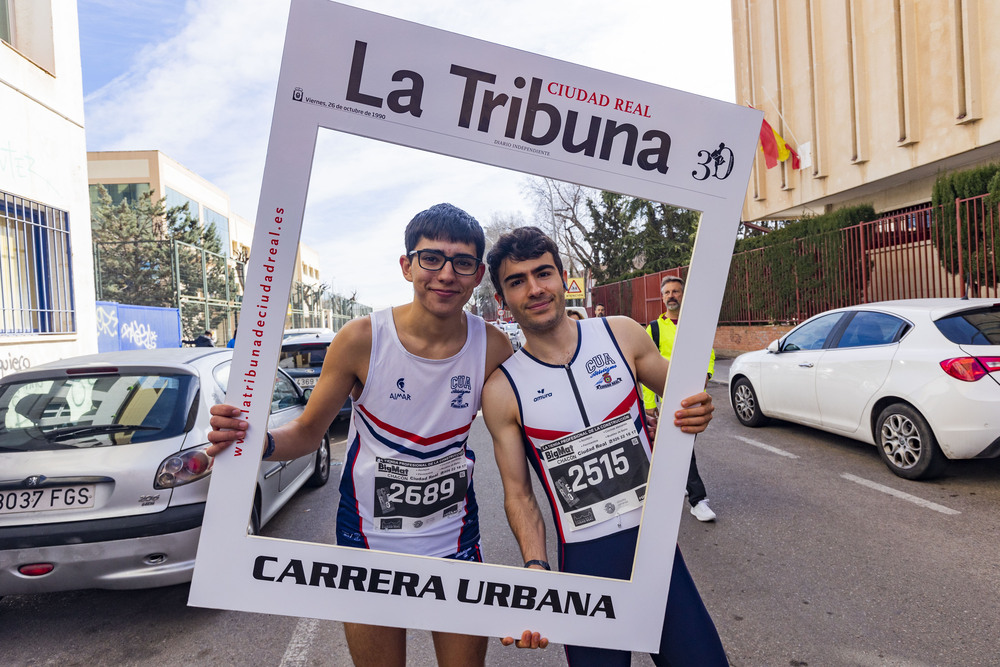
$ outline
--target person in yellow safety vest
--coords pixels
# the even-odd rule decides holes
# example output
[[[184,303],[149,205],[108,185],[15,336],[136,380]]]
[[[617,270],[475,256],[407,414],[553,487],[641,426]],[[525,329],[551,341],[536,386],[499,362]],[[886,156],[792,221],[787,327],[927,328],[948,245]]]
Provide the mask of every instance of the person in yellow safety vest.
[[[684,289],[684,280],[674,276],[665,276],[661,282],[661,295],[666,311],[645,328],[657,345],[663,357],[670,359],[677,329],[677,325]],[[698,470],[695,456],[693,450],[686,488],[692,515],[700,521],[707,522],[716,520],[716,513],[709,507],[706,489]],[[657,416],[657,395],[650,389],[644,386],[643,390],[644,408],[653,425]],[[706,381],[711,378],[714,372],[715,356],[714,348],[711,352]]]

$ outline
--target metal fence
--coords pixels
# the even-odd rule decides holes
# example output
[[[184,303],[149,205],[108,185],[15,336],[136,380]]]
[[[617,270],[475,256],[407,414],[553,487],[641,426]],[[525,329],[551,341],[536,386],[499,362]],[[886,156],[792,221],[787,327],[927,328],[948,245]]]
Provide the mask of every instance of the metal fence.
[[[227,340],[232,334],[235,312],[239,310],[243,290],[240,278],[243,274],[242,265],[220,254],[178,241],[147,241],[103,242],[94,244],[95,288],[97,300],[133,305],[177,308],[180,312],[184,339],[192,339],[205,330],[216,330],[218,340]]]
[[[94,244],[95,283],[97,300],[144,306],[179,308],[184,340],[191,340],[206,330],[215,331],[217,341],[225,342],[234,336],[244,289],[246,264],[183,242],[166,240],[104,243]],[[321,285],[312,285],[293,281],[285,327],[327,327],[337,330],[348,320],[371,312],[371,308],[328,291]]]
[[[987,195],[955,201],[954,205],[927,206],[827,233],[739,253],[733,256],[719,320],[720,324],[795,324],[829,308],[896,299],[967,296],[993,298],[1000,297],[1000,208]],[[627,315],[641,322],[649,322],[663,312],[658,287],[664,275],[687,276],[686,266],[594,288],[594,303],[605,303],[610,314]]]

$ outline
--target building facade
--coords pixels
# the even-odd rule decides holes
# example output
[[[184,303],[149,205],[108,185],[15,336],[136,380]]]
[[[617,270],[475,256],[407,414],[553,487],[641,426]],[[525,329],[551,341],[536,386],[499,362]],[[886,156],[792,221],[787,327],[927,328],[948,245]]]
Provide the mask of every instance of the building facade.
[[[98,185],[103,186],[115,205],[125,199],[133,201],[150,192],[155,199],[163,198],[167,209],[187,204],[189,213],[204,226],[214,223],[221,240],[227,263],[237,279],[233,289],[227,294],[190,290],[181,294],[179,306],[189,334],[200,333],[201,329],[211,329],[220,343],[232,338],[237,322],[238,303],[242,295],[242,264],[248,258],[253,236],[254,225],[231,210],[228,193],[158,150],[89,152],[87,156],[91,206],[98,203]],[[287,317],[286,326],[302,326],[303,316],[310,322],[320,320],[326,322],[331,316],[317,312],[318,298],[314,303],[300,296],[317,291],[321,284],[318,253],[300,242],[293,282],[293,304]],[[295,293],[300,295],[299,301],[295,302]]]
[[[0,126],[5,130],[0,138],[0,376],[58,359],[97,351],[97,340],[87,175],[82,77],[76,3],[47,0],[0,0]]]
[[[871,203],[881,215],[928,202],[937,174],[1000,161],[1000,87],[994,85],[1000,75],[1000,42],[991,33],[1000,22],[1000,3],[989,0],[732,0],[737,102],[763,110],[767,121],[801,157],[800,170],[789,159],[768,170],[758,150],[743,212],[744,220],[787,219],[820,214],[844,206]]]
[[[151,150],[89,152],[87,156],[91,206],[97,204],[97,185],[103,185],[111,197],[113,205],[125,199],[134,201],[143,194],[152,192],[155,199],[164,198],[166,208],[188,205],[190,215],[200,221],[203,226],[214,223],[226,252],[231,255],[231,219],[229,197],[223,190],[159,151]]]

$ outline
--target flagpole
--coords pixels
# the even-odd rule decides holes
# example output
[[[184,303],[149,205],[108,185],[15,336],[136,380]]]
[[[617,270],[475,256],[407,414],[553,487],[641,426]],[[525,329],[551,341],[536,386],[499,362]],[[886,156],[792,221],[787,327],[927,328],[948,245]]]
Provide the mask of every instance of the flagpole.
[[[768,100],[772,105],[777,115],[793,140],[796,146],[800,145],[800,143],[792,130],[789,123],[785,120],[776,103],[767,90],[768,89],[762,87],[762,90]]]

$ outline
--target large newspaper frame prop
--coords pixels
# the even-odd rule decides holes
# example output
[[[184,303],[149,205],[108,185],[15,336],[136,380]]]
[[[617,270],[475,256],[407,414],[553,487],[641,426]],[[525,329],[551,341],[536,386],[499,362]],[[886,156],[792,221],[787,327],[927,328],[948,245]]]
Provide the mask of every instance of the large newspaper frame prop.
[[[760,112],[321,0],[292,0],[227,402],[242,407],[250,427],[246,439],[217,457],[190,596],[192,605],[481,635],[518,636],[525,629],[537,630],[555,642],[647,651],[658,646],[693,439],[662,420],[631,580],[614,580],[249,536],[246,531],[263,444],[273,382],[318,130],[324,128],[702,211],[686,292],[684,322],[678,334],[663,403],[669,407],[701,389],[759,130]],[[598,135],[594,145],[572,153],[564,146],[581,142],[591,128]]]

